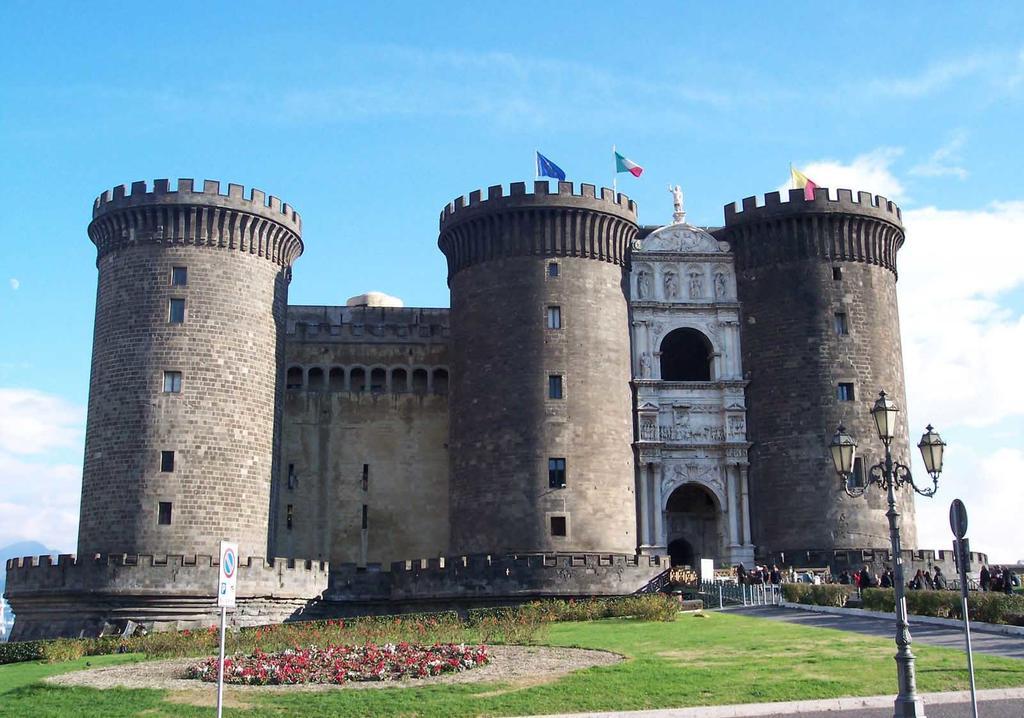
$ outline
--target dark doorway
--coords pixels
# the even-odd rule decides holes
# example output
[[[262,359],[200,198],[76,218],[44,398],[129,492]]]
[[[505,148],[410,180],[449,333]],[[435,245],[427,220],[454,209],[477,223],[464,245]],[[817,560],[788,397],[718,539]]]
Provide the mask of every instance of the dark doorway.
[[[672,566],[686,566],[695,567],[696,564],[694,551],[692,545],[686,540],[682,538],[678,538],[669,543],[667,548],[669,553]]]
[[[706,336],[696,329],[688,328],[679,328],[666,335],[660,346],[661,358],[661,377],[663,381],[709,381],[711,377],[711,364],[712,346]]]

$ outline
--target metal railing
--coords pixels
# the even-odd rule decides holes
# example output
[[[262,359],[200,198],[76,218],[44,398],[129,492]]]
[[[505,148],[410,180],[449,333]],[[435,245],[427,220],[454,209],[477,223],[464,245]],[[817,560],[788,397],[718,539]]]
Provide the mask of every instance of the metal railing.
[[[781,586],[770,584],[738,584],[734,582],[713,581],[703,581],[698,585],[697,596],[703,600],[706,607],[712,608],[716,606],[721,609],[727,606],[740,606],[781,605],[783,601]]]

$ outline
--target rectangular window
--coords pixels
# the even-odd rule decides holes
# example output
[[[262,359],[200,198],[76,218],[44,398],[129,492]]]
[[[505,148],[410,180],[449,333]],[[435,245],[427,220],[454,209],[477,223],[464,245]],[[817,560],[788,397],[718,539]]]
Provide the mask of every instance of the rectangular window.
[[[185,299],[181,298],[171,298],[169,301],[169,306],[168,319],[169,323],[183,323],[185,319]]]
[[[567,522],[565,516],[552,516],[550,518],[551,536],[564,537],[567,535]]]
[[[182,266],[172,267],[171,278],[171,286],[187,286],[187,268]]]
[[[559,276],[560,268],[558,262],[548,262],[548,277],[554,278]]]
[[[286,527],[289,531],[293,528],[293,504],[288,504],[286,508]]]
[[[837,281],[842,280],[842,268],[838,266],[832,266],[832,278]]]
[[[174,472],[175,455],[175,451],[161,451],[160,464],[160,472]]]
[[[297,476],[295,470],[295,466],[292,462],[288,464],[287,479],[287,487],[289,490],[293,490],[297,487],[298,481]]]
[[[552,329],[561,329],[561,314],[559,306],[549,306],[547,309],[547,328]]]
[[[845,336],[849,334],[847,315],[845,312],[838,312],[834,314],[835,319],[834,324],[836,334],[840,336]]]
[[[851,478],[851,482],[854,487],[865,487],[865,479],[863,463],[863,459],[860,457],[856,457],[854,461],[853,471],[853,475]]]
[[[158,507],[158,525],[170,525],[172,521],[172,502],[159,502]]]
[[[563,458],[549,458],[549,463],[548,467],[549,475],[549,488],[564,488],[566,485],[566,460]]]
[[[163,376],[163,393],[180,393],[182,381],[182,373],[179,371],[164,371]]]
[[[361,528],[365,530],[368,528],[368,506],[364,504],[362,507]]]
[[[364,464],[362,470],[362,475],[361,486],[363,491],[368,491],[369,468],[369,464]]]
[[[854,401],[854,387],[853,383],[839,383],[837,387],[837,399],[840,401]]]
[[[563,399],[563,377],[560,375],[549,375],[548,392],[548,398],[553,399]]]

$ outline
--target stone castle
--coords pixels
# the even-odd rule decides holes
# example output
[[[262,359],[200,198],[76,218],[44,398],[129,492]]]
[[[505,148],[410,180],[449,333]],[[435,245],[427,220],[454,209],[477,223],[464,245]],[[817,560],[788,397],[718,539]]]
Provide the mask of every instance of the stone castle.
[[[293,266],[303,250],[301,217],[278,199],[234,184],[155,181],[116,187],[97,198],[88,232],[98,251],[98,286],[77,555],[15,559],[7,565],[7,594],[17,617],[12,639],[89,634],[130,619],[160,628],[211,624],[219,540],[239,540],[242,553],[235,624],[256,624],[293,618],[501,603],[536,597],[627,594],[657,586],[669,565],[752,564],[755,560],[838,568],[889,559],[883,492],[852,500],[839,491],[826,444],[841,421],[857,436],[874,436],[868,409],[881,388],[905,405],[896,293],[896,255],[904,240],[900,209],[884,197],[818,188],[809,200],[801,190],[726,205],[723,228],[687,225],[678,188],[673,223],[661,227],[638,226],[634,201],[589,184],[514,183],[459,197],[441,211],[438,245],[447,259],[452,308],[410,308],[376,293],[353,298],[346,306],[292,306],[286,299]],[[902,497],[904,546],[916,547],[913,502]],[[907,563],[950,562],[947,552],[907,551]],[[901,424],[894,455],[908,462],[908,426]]]

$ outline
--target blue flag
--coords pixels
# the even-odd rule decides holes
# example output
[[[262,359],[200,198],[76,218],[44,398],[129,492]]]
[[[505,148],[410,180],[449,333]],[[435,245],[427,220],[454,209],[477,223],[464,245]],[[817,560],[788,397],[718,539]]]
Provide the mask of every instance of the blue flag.
[[[564,171],[554,163],[537,151],[536,156],[537,176],[554,178],[559,180],[564,181],[566,176]]]

